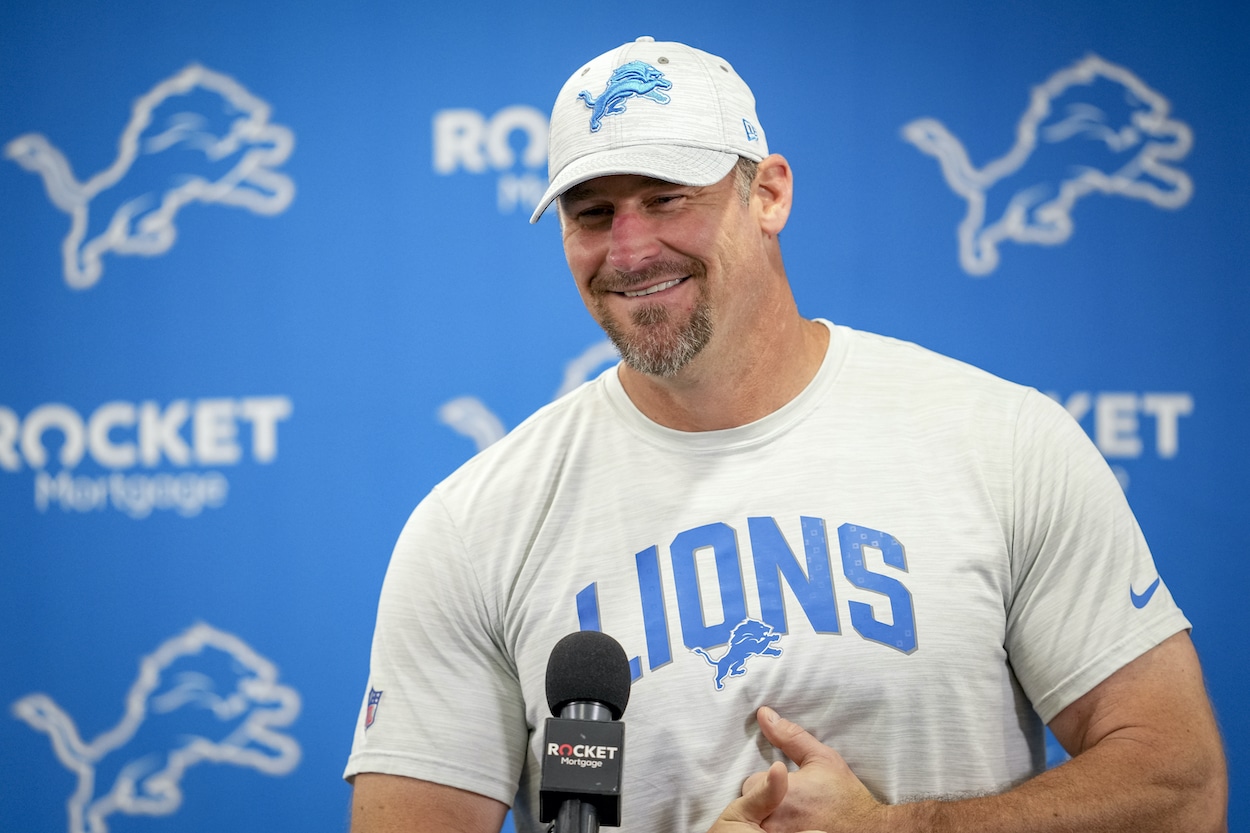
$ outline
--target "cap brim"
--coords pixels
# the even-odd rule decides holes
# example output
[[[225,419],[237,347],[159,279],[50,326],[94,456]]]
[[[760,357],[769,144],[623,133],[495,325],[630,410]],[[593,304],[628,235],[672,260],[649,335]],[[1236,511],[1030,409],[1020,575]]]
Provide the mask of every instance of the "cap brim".
[[[565,166],[551,182],[529,221],[535,224],[550,204],[566,191],[576,185],[602,176],[617,175],[640,175],[684,185],[705,186],[717,183],[731,171],[740,157],[735,153],[672,145],[641,145],[602,151],[586,155]]]

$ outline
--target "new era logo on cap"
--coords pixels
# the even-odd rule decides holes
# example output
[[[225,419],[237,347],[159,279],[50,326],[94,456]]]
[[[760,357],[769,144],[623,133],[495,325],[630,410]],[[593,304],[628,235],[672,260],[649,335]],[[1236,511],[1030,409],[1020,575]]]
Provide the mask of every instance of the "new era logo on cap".
[[[759,127],[753,94],[727,61],[686,45],[644,37],[595,58],[567,81],[556,100],[551,117],[549,145],[549,186],[530,220],[534,223],[556,197],[573,186],[599,176],[637,174],[686,185],[709,186],[727,175],[741,156],[758,161],[768,154],[764,131]]]

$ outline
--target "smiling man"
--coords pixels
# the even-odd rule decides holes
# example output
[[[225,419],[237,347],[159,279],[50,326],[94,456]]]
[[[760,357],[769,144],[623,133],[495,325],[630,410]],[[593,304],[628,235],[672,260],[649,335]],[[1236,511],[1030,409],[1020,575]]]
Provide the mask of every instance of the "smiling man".
[[[559,200],[565,254],[585,304],[621,353],[620,382],[636,406],[659,424],[685,431],[713,430],[746,424],[786,404],[809,382],[825,356],[829,332],[823,324],[800,318],[782,268],[777,236],[789,214],[792,186],[789,166],[781,156],[771,156],[757,162],[745,158],[717,181],[707,185],[684,185],[641,175],[607,175],[572,187]]]
[[[584,302],[621,353],[621,364],[542,410],[436,487],[415,510],[396,545],[379,604],[370,677],[346,774],[354,782],[353,831],[497,831],[511,806],[518,832],[537,831],[546,662],[554,644],[571,629],[603,629],[624,645],[632,668],[620,828],[640,833],[849,831],[1216,831],[1223,828],[1228,789],[1221,745],[1185,620],[1167,589],[1113,474],[1073,419],[1045,396],[915,346],[799,315],[777,241],[791,210],[794,176],[784,157],[769,153],[751,92],[725,60],[687,46],[643,38],[596,58],[571,76],[552,110],[549,187],[533,219],[555,204],[571,273]],[[1047,771],[1043,733],[1047,724],[1074,757]]]

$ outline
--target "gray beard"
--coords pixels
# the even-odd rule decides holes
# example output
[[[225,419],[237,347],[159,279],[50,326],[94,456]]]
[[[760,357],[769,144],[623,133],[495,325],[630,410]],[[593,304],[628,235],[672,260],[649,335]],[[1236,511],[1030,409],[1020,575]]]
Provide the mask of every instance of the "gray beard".
[[[668,309],[660,306],[644,307],[636,311],[632,317],[634,325],[640,329],[632,334],[623,333],[613,319],[601,319],[601,325],[627,365],[640,373],[663,378],[672,378],[698,355],[710,340],[712,333],[711,315],[707,304],[701,302],[694,310],[689,320],[682,326],[671,325]]]
[[[616,273],[611,280],[605,280],[605,290],[640,284],[651,278],[683,271],[700,284],[700,295],[688,321],[682,322],[674,321],[667,307],[658,304],[640,307],[631,314],[632,332],[627,332],[607,311],[604,305],[598,305],[596,318],[626,365],[640,373],[661,378],[672,378],[702,351],[711,339],[713,329],[710,305],[702,294],[704,273],[700,265],[693,261],[678,264],[660,263],[627,281],[622,273]]]

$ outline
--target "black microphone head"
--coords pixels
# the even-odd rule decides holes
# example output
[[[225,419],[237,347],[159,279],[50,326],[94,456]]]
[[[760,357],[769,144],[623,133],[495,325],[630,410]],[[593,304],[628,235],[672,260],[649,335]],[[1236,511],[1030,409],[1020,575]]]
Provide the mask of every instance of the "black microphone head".
[[[624,650],[614,638],[599,631],[579,631],[565,635],[551,651],[546,674],[546,695],[552,714],[559,717],[563,707],[572,702],[598,702],[608,707],[614,720],[620,718],[628,703],[632,673]]]

